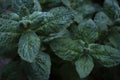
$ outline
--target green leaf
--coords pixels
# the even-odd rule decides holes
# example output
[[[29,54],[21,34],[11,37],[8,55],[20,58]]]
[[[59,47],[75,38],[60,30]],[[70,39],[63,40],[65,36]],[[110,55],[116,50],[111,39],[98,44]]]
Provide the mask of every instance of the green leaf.
[[[36,32],[43,35],[43,32],[46,36],[47,35],[51,33],[58,33],[60,31],[69,27],[73,21],[72,18],[74,17],[72,15],[74,14],[70,12],[67,8],[63,7],[56,7],[58,8],[54,8],[48,12],[50,13],[54,16],[53,17],[47,20],[45,21],[47,22],[42,23],[44,24],[38,25],[38,29],[36,29]]]
[[[41,7],[38,1],[39,0],[28,0],[30,1],[26,0],[16,0],[12,1],[12,7],[13,11],[19,15],[20,15],[20,17],[26,16],[33,13],[35,11],[40,11],[41,9]]]
[[[20,20],[19,19],[19,15],[15,13],[11,12],[5,12],[1,14],[0,17],[4,19],[8,19],[16,21]]]
[[[69,9],[71,6],[71,0],[61,0],[65,6],[67,6]]]
[[[94,64],[92,58],[89,56],[81,56],[75,63],[76,69],[80,77],[80,78],[84,78],[88,76],[91,72],[93,70]]]
[[[30,63],[28,63],[26,69],[25,67],[27,75],[29,80],[49,80],[50,73],[51,69],[51,61],[49,55],[48,55],[44,53],[39,53],[41,54],[37,55],[37,57],[35,61],[36,62]]]
[[[83,15],[77,12],[75,12],[74,18],[74,22],[75,20],[79,25],[83,20]]]
[[[79,7],[76,7],[76,11],[79,13],[83,15],[83,17],[88,18],[92,18],[92,16],[93,14],[101,9],[101,7],[100,7],[96,4],[91,3],[91,1],[89,0],[90,1],[85,0],[87,1],[78,1],[76,0],[76,4],[75,5]]]
[[[118,3],[117,0],[105,0],[104,3],[104,10],[108,15],[110,18],[114,20],[115,19],[120,17],[120,8]]]
[[[81,54],[81,49],[82,49],[78,41],[73,40],[69,38],[63,38],[65,39],[61,38],[57,38],[59,39],[56,39],[52,41],[51,41],[50,45],[52,49],[55,53],[55,54],[64,60],[72,61],[73,60],[77,57],[77,55]]]
[[[97,60],[97,62],[98,62],[104,66],[107,67],[112,67],[117,65],[120,63],[117,62],[120,57],[120,51],[116,50],[118,49],[112,48],[111,46],[103,45],[95,44],[91,44],[89,45],[90,51],[90,55],[94,57],[93,58]]]
[[[53,15],[49,12],[40,12],[36,11],[34,12],[30,15],[29,16],[29,17],[31,21],[31,29],[36,30],[44,24],[46,24],[52,17],[53,19]],[[37,24],[37,25],[36,26],[36,24]]]
[[[64,29],[64,30],[59,31],[61,32],[49,34],[48,36],[42,36],[43,43],[44,42],[48,42],[58,38],[65,38],[70,36],[70,34],[68,30]]]
[[[77,39],[82,39],[84,42],[89,43],[94,42],[98,37],[98,32],[97,27],[93,20],[89,19],[89,20],[83,22],[79,24],[77,30],[79,32],[74,33],[77,35]]]
[[[94,21],[95,21],[97,25],[100,30],[108,30],[108,25],[111,25],[112,23],[112,22],[108,16],[103,12],[98,12],[95,16]]]
[[[34,32],[30,31],[29,31],[25,33],[21,36],[21,37],[18,44],[18,52],[20,57],[24,60],[29,62],[33,62],[34,61],[36,57],[39,52],[40,46],[40,39]]]
[[[120,34],[118,33],[114,33],[110,35],[109,38],[110,43],[115,47],[119,49],[120,49]]]
[[[14,49],[17,47],[17,43],[20,35],[19,24],[17,21],[12,20],[8,19],[0,18],[0,53],[2,53],[13,50]]]

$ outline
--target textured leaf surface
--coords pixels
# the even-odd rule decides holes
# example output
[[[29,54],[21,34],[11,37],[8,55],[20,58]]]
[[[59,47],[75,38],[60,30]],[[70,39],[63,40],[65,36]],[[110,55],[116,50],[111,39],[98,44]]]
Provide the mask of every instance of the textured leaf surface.
[[[45,23],[40,26],[39,24],[40,27],[36,30],[38,32],[39,34],[39,32],[43,34],[43,33],[47,35],[51,33],[55,33],[60,31],[70,26],[71,23],[73,22],[72,17],[72,13],[70,13],[70,11],[64,7],[56,7],[58,8],[53,8],[53,9],[49,11],[53,16],[51,20],[51,18],[47,20],[46,21]]]
[[[89,43],[93,42],[98,38],[98,34],[97,27],[93,20],[90,19],[86,21],[81,23],[80,25],[79,23],[77,30],[78,32],[76,34],[78,39],[81,39],[87,43]]]
[[[0,49],[1,51],[0,52],[2,53],[7,51],[8,49],[8,51],[14,49],[16,46],[17,48],[17,41],[20,35],[19,30],[19,26],[18,22],[12,20],[0,18]]]
[[[1,14],[0,17],[6,19],[8,19],[16,21],[20,20],[19,19],[19,15],[15,13],[11,12],[5,12]]]
[[[49,55],[48,55],[44,53],[40,53],[37,57],[35,62],[27,65],[29,67],[26,67],[26,71],[28,75],[28,79],[31,80],[49,80],[50,73],[51,69],[51,61]]]
[[[47,21],[48,23],[50,19],[54,17],[53,16],[50,12],[40,12],[36,11],[32,13],[29,17],[31,21],[32,21],[31,26],[32,29],[36,30],[40,27],[42,27],[42,25],[47,23]],[[37,25],[36,26],[36,24],[37,24]]]
[[[20,15],[20,17],[22,17],[30,14],[34,12],[35,11],[40,11],[41,9],[41,7],[38,1],[39,0],[28,0],[30,1],[26,0],[13,0],[12,3],[12,8],[14,12]]]
[[[108,27],[107,26],[112,24],[112,22],[108,16],[103,12],[98,12],[95,16],[94,21],[95,21],[99,28],[99,29],[103,30],[107,30]]]
[[[33,62],[34,61],[36,56],[39,52],[40,46],[40,39],[34,32],[30,31],[29,31],[25,33],[21,36],[21,37],[18,44],[18,52],[20,57],[24,60],[29,62]]]
[[[110,18],[114,20],[115,18],[119,18],[120,17],[119,12],[120,12],[120,8],[118,3],[117,0],[105,0],[104,3],[104,9],[106,13],[107,13]]]
[[[68,38],[67,40],[67,38],[63,39],[58,39],[60,38],[53,40],[50,44],[50,45],[52,49],[55,53],[57,55],[61,58],[65,60],[71,61],[75,59],[78,54],[81,54],[80,50],[81,52],[81,47],[79,43],[79,42],[73,40]]]
[[[114,33],[110,35],[109,40],[113,46],[119,49],[120,49],[120,34],[118,33]]]
[[[75,63],[76,69],[80,77],[80,78],[84,78],[88,76],[91,72],[94,66],[94,64],[92,58],[89,56],[81,56]]]
[[[110,46],[104,45],[92,44],[91,46],[90,44],[91,53],[90,53],[93,57],[93,58],[97,59],[97,61],[101,64],[106,67],[110,67],[115,66],[119,64],[117,61],[120,57],[120,53],[119,52],[117,49],[113,48]]]

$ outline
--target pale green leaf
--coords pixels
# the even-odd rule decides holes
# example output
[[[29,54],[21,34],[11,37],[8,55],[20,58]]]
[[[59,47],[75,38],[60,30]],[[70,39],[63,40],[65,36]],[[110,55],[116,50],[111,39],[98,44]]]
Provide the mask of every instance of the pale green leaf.
[[[29,17],[31,21],[31,27],[30,28],[34,30],[36,30],[40,27],[42,27],[42,25],[47,23],[47,21],[48,23],[50,19],[54,17],[53,16],[50,12],[40,12],[36,11],[34,12],[30,15],[29,16]],[[37,24],[37,25],[36,26],[36,24]]]
[[[93,70],[94,64],[92,58],[89,56],[81,56],[75,63],[76,69],[80,77],[80,78],[84,78],[88,76],[91,72]]]
[[[41,9],[41,7],[38,1],[39,0],[28,0],[30,1],[26,0],[13,0],[12,3],[12,7],[13,11],[19,15],[20,15],[20,17],[26,16],[33,13],[35,11],[40,11]]]
[[[61,0],[65,6],[67,6],[69,9],[71,6],[71,0]]]
[[[56,7],[58,8],[54,8],[48,12],[50,13],[54,16],[53,17],[47,20],[46,18],[46,22],[45,22],[42,24],[38,25],[39,28],[37,29],[36,30],[37,33],[43,34],[43,32],[46,36],[47,35],[51,33],[58,33],[60,31],[69,27],[73,21],[72,18],[73,18],[72,14],[73,15],[67,8],[63,7]]]
[[[19,41],[18,46],[18,52],[20,57],[24,60],[29,62],[33,62],[34,61],[36,57],[39,52],[40,46],[40,39],[34,32],[30,31],[27,32],[23,34],[22,35]]]

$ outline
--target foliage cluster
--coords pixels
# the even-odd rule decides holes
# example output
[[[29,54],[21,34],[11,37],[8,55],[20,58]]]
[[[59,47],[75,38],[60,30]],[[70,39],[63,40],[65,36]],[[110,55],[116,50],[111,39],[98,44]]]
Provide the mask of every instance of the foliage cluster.
[[[49,80],[52,75],[55,76],[56,74],[58,78],[50,80],[58,80],[60,77],[60,80],[81,80],[83,79],[90,80],[89,77],[90,73],[97,67],[101,67],[102,66],[107,68],[112,67],[119,65],[120,61],[120,12],[119,1],[115,0],[97,0],[99,1],[93,0],[1,0],[0,3],[0,59],[5,60],[2,62],[7,64],[4,67],[0,66],[0,73],[1,75],[0,80]]]

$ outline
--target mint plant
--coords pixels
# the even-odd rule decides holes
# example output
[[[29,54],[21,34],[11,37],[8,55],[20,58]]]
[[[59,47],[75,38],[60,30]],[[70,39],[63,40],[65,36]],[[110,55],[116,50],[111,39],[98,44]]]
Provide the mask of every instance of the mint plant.
[[[84,79],[88,77],[96,66],[96,64],[100,66],[107,67],[107,68],[112,67],[119,65],[120,61],[120,26],[119,28],[120,22],[120,11],[119,2],[116,0],[107,0],[101,1],[102,5],[97,3],[93,0],[11,0],[7,1],[4,2],[0,1],[1,6],[0,7],[0,58],[5,59],[7,58],[11,60],[3,67],[0,67],[0,80],[50,80],[50,77],[53,72],[53,66],[59,66],[56,64],[61,64],[63,63],[72,65],[72,67],[75,71],[73,72],[75,76],[68,80],[79,80]],[[70,72],[66,74],[71,75]],[[58,59],[62,60],[57,62]],[[68,71],[65,69],[65,73]],[[65,74],[63,73],[62,76]]]

